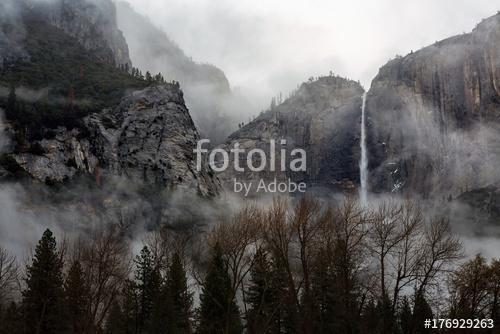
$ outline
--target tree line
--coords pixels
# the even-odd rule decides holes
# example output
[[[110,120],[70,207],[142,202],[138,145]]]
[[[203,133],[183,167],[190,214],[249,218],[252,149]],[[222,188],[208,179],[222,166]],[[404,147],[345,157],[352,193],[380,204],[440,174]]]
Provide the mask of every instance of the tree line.
[[[276,199],[267,207],[248,205],[234,214],[220,218],[220,222],[203,233],[179,233],[163,228],[149,234],[143,240],[140,253],[132,258],[130,242],[118,228],[107,228],[89,237],[70,241],[63,239],[58,244],[51,231],[46,229],[23,271],[17,260],[5,250],[0,250],[0,333],[107,333],[111,334],[168,333],[232,334],[241,333],[388,333],[401,334],[438,332],[424,327],[424,320],[434,318],[490,318],[499,323],[500,260],[488,261],[480,255],[468,260],[464,259],[461,242],[450,230],[449,222],[441,218],[427,219],[413,203],[385,203],[374,209],[361,209],[354,200],[347,200],[337,207],[328,207],[313,199],[304,198],[293,205],[282,199]]]

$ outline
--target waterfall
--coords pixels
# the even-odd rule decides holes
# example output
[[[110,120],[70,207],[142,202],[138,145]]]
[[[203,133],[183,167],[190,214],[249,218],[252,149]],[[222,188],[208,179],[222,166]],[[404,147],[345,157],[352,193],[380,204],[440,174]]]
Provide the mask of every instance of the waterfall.
[[[362,97],[362,105],[361,128],[361,136],[360,141],[361,157],[359,165],[360,173],[360,203],[363,207],[367,205],[367,191],[368,169],[368,162],[366,144],[366,118],[365,113],[366,99],[367,93],[365,92]]]

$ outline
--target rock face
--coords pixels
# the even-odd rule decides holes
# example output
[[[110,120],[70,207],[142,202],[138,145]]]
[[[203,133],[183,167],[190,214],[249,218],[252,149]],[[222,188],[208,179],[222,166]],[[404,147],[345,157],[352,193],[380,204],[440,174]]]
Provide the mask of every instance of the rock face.
[[[371,190],[375,192],[415,192],[426,197],[443,192],[455,195],[472,188],[483,187],[490,183],[498,181],[500,174],[494,171],[500,160],[499,126],[500,122],[500,13],[481,22],[471,33],[449,38],[403,57],[398,57],[382,67],[373,82],[367,98],[368,133],[370,182]]]
[[[182,189],[208,197],[216,195],[220,188],[219,182],[204,163],[200,172],[196,168],[196,156],[193,151],[199,138],[197,131],[185,106],[181,90],[175,84],[147,88],[141,91],[136,91],[125,97],[117,108],[88,116],[85,120],[85,129],[68,131],[63,128],[58,129],[54,139],[44,139],[32,144],[32,149],[28,152],[8,155],[11,169],[25,172],[33,178],[43,182],[59,182],[72,179],[76,174],[95,174],[96,178],[118,176],[124,176],[131,182],[171,189]]]
[[[31,145],[34,149],[30,152],[23,152],[9,156],[17,166],[15,169],[24,171],[36,180],[43,182],[51,183],[67,181],[74,177],[78,172],[89,173],[93,173],[98,163],[96,157],[92,154],[88,140],[83,138],[77,139],[80,133],[76,130],[68,131],[64,128],[60,128],[56,130],[56,136],[52,139],[43,139]]]
[[[295,182],[306,182],[308,188],[315,187],[325,187],[338,190],[354,190],[359,180],[358,162],[360,153],[359,146],[361,107],[363,90],[359,83],[338,77],[328,76],[302,84],[298,90],[282,103],[265,112],[230,136],[228,141],[221,147],[228,151],[237,143],[247,151],[240,155],[240,166],[245,167],[245,172],[234,171],[234,155],[230,154],[229,169],[218,175],[227,187],[231,187],[233,178],[243,181],[276,179],[283,180],[290,179]],[[271,171],[269,161],[266,169],[261,172],[253,172],[248,169],[246,160],[249,149],[260,148],[270,157],[270,140],[276,141],[276,171]],[[290,154],[294,148],[305,149],[307,156],[307,168],[305,172],[292,172],[289,165],[292,158]],[[286,152],[286,171],[282,172],[280,166],[282,148]],[[281,139],[286,140],[286,145],[281,145]]]
[[[196,155],[193,151],[196,147],[199,136],[187,109],[184,104],[182,93],[178,87],[173,85],[146,88],[145,90],[135,92],[124,98],[121,104],[114,110],[110,112],[91,116],[87,121],[93,148],[96,153],[103,168],[112,174],[126,175],[130,180],[138,180],[151,184],[162,184],[173,188],[196,189],[199,194],[206,196],[214,196],[218,191],[218,181],[206,166],[202,166],[202,170],[198,171],[196,167]]]
[[[132,66],[129,56],[128,46],[122,32],[117,28],[116,9],[114,3],[110,0],[54,0],[56,1],[44,2],[36,1],[29,4],[32,7],[52,24],[62,30],[67,34],[77,39],[79,43],[102,60],[119,66],[124,65]],[[30,3],[32,0],[25,0]]]

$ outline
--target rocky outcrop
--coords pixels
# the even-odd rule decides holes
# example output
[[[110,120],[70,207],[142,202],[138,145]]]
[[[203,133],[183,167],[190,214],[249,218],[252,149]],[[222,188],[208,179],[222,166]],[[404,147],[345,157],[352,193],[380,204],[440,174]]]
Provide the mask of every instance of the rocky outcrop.
[[[199,138],[198,133],[185,106],[181,90],[175,84],[147,88],[130,94],[124,98],[119,107],[86,117],[84,129],[68,131],[63,128],[58,129],[53,139],[45,139],[32,143],[28,152],[7,154],[8,167],[13,171],[23,171],[36,180],[51,183],[69,180],[78,174],[86,174],[95,175],[97,182],[108,177],[119,176],[127,177],[128,182],[153,186],[163,189],[181,189],[207,197],[216,195],[220,189],[219,182],[206,165],[199,171],[196,167],[196,157],[193,151]]]
[[[97,166],[97,158],[92,154],[88,139],[78,138],[80,133],[76,130],[68,131],[64,128],[58,128],[53,139],[43,139],[32,144],[32,149],[28,152],[23,152],[9,156],[18,165],[16,169],[25,171],[29,175],[36,180],[43,182],[51,183],[67,181],[71,179],[78,173],[93,173]]]
[[[298,90],[280,104],[265,112],[230,136],[228,141],[221,147],[230,152],[236,142],[247,152],[240,155],[240,165],[246,168],[245,172],[234,171],[234,155],[230,154],[230,161],[228,170],[218,175],[229,189],[234,178],[240,181],[286,179],[290,178],[293,182],[306,182],[308,188],[319,187],[345,191],[353,191],[359,182],[359,171],[358,164],[360,152],[359,147],[361,109],[363,89],[360,84],[340,77],[328,76],[302,84]],[[270,140],[276,141],[276,171],[270,171],[270,163],[263,172],[253,172],[248,169],[246,159],[249,149],[260,148],[270,157]],[[292,150],[296,148],[304,149],[307,155],[307,167],[305,172],[293,172],[289,167]],[[281,171],[280,165],[282,148],[286,152],[286,171]],[[281,146],[281,140],[286,140],[286,144]]]
[[[218,180],[204,164],[201,170],[197,170],[195,150],[199,136],[185,105],[181,90],[173,85],[146,88],[145,90],[135,92],[124,98],[121,104],[112,111],[89,117],[87,122],[93,149],[98,158],[103,169],[112,174],[126,175],[129,180],[137,180],[150,184],[160,184],[173,188],[182,188],[188,191],[196,189],[199,194],[206,196],[214,196],[219,190]]]
[[[402,57],[397,57],[381,68],[373,82],[367,98],[368,134],[370,181],[371,190],[375,192],[415,192],[426,197],[443,192],[456,195],[464,191],[498,181],[500,175],[494,170],[500,160],[499,140],[500,125],[500,13],[481,22],[471,33],[449,38]]]

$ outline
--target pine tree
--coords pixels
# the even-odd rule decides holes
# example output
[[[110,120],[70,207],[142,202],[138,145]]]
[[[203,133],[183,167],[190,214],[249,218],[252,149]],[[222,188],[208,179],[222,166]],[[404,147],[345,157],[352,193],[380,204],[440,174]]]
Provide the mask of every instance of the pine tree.
[[[123,334],[128,333],[126,330],[126,320],[122,311],[122,309],[118,301],[115,301],[112,305],[110,309],[108,317],[106,323],[104,333],[107,334]]]
[[[140,333],[139,328],[138,320],[138,316],[140,311],[139,303],[139,299],[137,285],[134,281],[128,280],[125,285],[123,292],[123,296],[124,298],[122,311],[123,321],[123,325],[127,334],[132,333]]]
[[[21,334],[22,332],[23,325],[21,313],[16,303],[12,301],[2,314],[0,312],[0,334]]]
[[[275,259],[274,258],[271,267],[272,268],[271,283],[271,290],[276,299],[274,303],[275,305],[275,312],[278,313],[275,326],[279,329],[280,332],[287,333],[297,333],[299,326],[298,315],[298,311],[296,302],[295,291],[292,290],[288,283],[288,275],[284,265]]]
[[[313,315],[315,332],[320,333],[340,332],[342,322],[337,313],[338,293],[339,292],[335,285],[335,276],[331,267],[331,259],[324,250],[318,251],[317,262],[312,272],[312,292],[314,308],[314,313]]]
[[[376,310],[379,321],[375,331],[375,333],[386,334],[394,333],[395,325],[395,318],[389,297],[387,295],[383,295],[381,299],[377,303]]]
[[[148,71],[147,71],[145,76],[145,80],[149,83],[152,83],[153,82],[153,78],[150,72]]]
[[[161,289],[155,297],[153,301],[152,308],[149,318],[149,324],[143,333],[153,334],[168,333],[190,333],[177,330],[175,324],[176,318],[175,320],[172,303],[172,299],[167,286],[166,283],[161,285]]]
[[[155,83],[161,84],[165,83],[165,81],[161,73],[157,73],[159,74],[155,75],[154,80]]]
[[[65,283],[65,290],[67,318],[72,333],[77,334],[83,334],[90,330],[90,324],[88,323],[87,310],[90,300],[88,285],[86,281],[79,261],[74,261],[71,266]]]
[[[137,321],[139,332],[149,333],[154,324],[152,322],[152,314],[161,292],[161,277],[158,269],[154,262],[153,257],[148,247],[146,246],[141,250],[141,254],[136,259],[136,265],[137,267],[135,275],[136,286],[139,305],[139,309]]]
[[[247,294],[247,301],[249,304],[249,309],[247,323],[249,333],[253,333],[257,334],[264,333],[274,333],[279,328],[278,319],[276,310],[279,309],[278,301],[272,289],[272,274],[271,266],[267,258],[267,254],[261,249],[258,249],[255,255],[254,262],[250,274],[251,274],[250,283]]]
[[[189,292],[187,282],[187,276],[180,254],[176,252],[172,257],[167,276],[166,288],[167,294],[170,300],[172,311],[169,317],[170,321],[169,329],[170,329],[169,333],[191,333],[191,326],[190,321],[192,306],[192,294]]]
[[[366,307],[363,309],[363,313],[361,319],[361,333],[367,333],[374,332],[378,325],[379,320],[377,312],[377,308],[373,299],[370,299],[367,303]]]
[[[412,331],[412,326],[413,316],[412,311],[408,299],[405,295],[401,303],[400,309],[398,313],[398,323],[400,331],[403,334],[410,334],[414,331]]]
[[[66,318],[64,304],[63,274],[62,273],[63,263],[58,254],[56,241],[51,231],[47,229],[36,247],[32,265],[27,267],[26,289],[23,293],[23,304],[24,318],[26,325],[26,333],[47,334],[63,333],[66,329],[65,322]]]
[[[239,309],[232,295],[230,278],[227,271],[227,268],[223,260],[221,249],[217,244],[211,251],[212,257],[208,267],[208,271],[203,284],[202,293],[200,297],[199,321],[198,334],[233,334],[242,333],[242,326],[240,316]]]
[[[416,334],[425,333],[429,333],[430,331],[429,329],[425,329],[422,325],[426,319],[432,319],[433,315],[432,310],[424,296],[421,294],[417,294],[415,297],[414,309],[413,312],[412,333]]]

